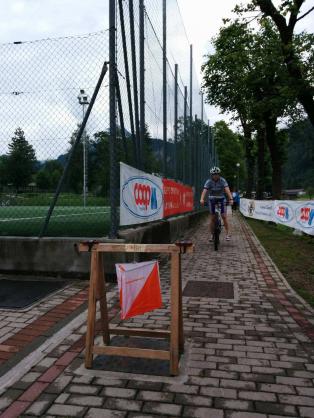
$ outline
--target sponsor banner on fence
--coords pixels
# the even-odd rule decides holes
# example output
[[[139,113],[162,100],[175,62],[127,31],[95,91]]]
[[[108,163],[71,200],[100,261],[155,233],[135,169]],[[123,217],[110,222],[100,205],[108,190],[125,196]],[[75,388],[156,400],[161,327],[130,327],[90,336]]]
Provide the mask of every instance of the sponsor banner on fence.
[[[314,235],[314,201],[286,201],[282,200],[266,201],[244,199],[242,198],[240,202],[240,211],[245,216],[257,219],[279,223],[302,231],[310,235]]]
[[[166,217],[177,214],[188,212],[193,210],[194,206],[194,199],[193,192],[192,188],[167,179],[162,179],[163,184],[164,206],[164,211],[163,216]]]
[[[120,163],[120,225],[127,225],[147,222],[155,220],[162,219],[163,215],[163,188],[162,179],[156,176],[150,175],[127,165],[123,163]]]
[[[151,175],[120,162],[120,226],[154,221],[169,216],[186,212],[193,210],[193,189],[170,180]]]

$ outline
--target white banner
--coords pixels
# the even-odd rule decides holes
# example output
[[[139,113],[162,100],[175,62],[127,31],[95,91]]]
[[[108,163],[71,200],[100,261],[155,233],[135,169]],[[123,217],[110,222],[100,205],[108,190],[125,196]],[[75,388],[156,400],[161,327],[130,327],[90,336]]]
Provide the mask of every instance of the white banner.
[[[120,162],[120,225],[128,225],[142,223],[162,219],[163,215],[163,188],[162,179],[159,177],[147,174],[146,173]]]
[[[300,230],[309,235],[314,235],[314,201],[301,201],[267,200],[253,200],[241,198],[240,203],[240,211],[244,216],[267,221],[270,221],[288,226],[292,228]]]

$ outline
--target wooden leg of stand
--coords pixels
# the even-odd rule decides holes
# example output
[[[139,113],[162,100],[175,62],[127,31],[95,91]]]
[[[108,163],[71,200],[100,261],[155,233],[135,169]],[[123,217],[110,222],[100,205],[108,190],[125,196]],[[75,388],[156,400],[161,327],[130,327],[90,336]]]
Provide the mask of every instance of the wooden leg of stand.
[[[178,375],[179,351],[179,254],[175,253],[172,253],[171,260],[171,326],[170,349],[170,371],[171,375]]]
[[[108,346],[110,343],[109,322],[106,295],[106,291],[104,271],[103,254],[99,252],[98,261],[98,270],[99,274],[97,284],[98,289],[97,294],[98,292],[98,298],[100,306],[101,324],[101,328],[103,339],[103,343]]]
[[[87,327],[86,342],[85,365],[86,368],[91,368],[93,359],[93,351],[95,332],[96,307],[96,282],[98,274],[98,253],[95,251],[91,251],[91,265],[90,280],[89,291],[88,310]]]
[[[182,293],[182,283],[181,264],[181,253],[179,256],[179,350],[180,354],[184,354],[184,335],[183,320]]]

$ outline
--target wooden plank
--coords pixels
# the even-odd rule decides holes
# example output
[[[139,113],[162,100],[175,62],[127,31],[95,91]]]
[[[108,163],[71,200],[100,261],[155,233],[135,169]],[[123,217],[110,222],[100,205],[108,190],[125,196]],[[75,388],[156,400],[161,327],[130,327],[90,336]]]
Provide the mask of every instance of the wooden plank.
[[[110,327],[110,334],[117,335],[139,336],[145,337],[158,338],[170,338],[170,331],[165,330],[154,330],[146,329],[126,328],[120,327],[118,328]]]
[[[121,356],[141,358],[168,360],[170,359],[170,355],[169,351],[159,350],[145,349],[130,347],[126,347],[104,346],[94,346],[93,351],[94,354],[114,355]]]
[[[99,254],[95,252],[91,254],[91,267],[90,280],[89,291],[88,308],[87,327],[86,340],[85,363],[85,368],[92,368],[93,354],[93,349],[95,333],[95,328],[96,306],[96,283],[98,263],[98,258]]]
[[[138,253],[136,252],[151,253],[179,253],[181,248],[173,244],[125,244],[103,243],[95,243],[92,247],[85,243],[79,243],[79,251],[82,252],[90,251],[107,252],[131,252]]]
[[[105,282],[104,271],[103,258],[103,254],[98,253],[98,265],[97,288],[97,297],[99,301],[100,309],[100,316],[101,328],[103,339],[103,343],[108,345],[110,342],[109,324],[107,304],[106,295]]]
[[[171,327],[170,350],[170,371],[171,375],[178,375],[179,351],[179,273],[180,263],[179,254],[172,254],[171,259]]]

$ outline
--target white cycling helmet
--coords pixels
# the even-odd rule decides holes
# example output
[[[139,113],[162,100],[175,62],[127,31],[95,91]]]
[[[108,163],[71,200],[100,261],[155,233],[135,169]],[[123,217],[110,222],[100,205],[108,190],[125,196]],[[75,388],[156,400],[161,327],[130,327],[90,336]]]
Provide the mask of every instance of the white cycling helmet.
[[[210,173],[211,175],[216,174],[220,174],[221,172],[220,168],[218,167],[213,167],[212,169],[211,167]]]

